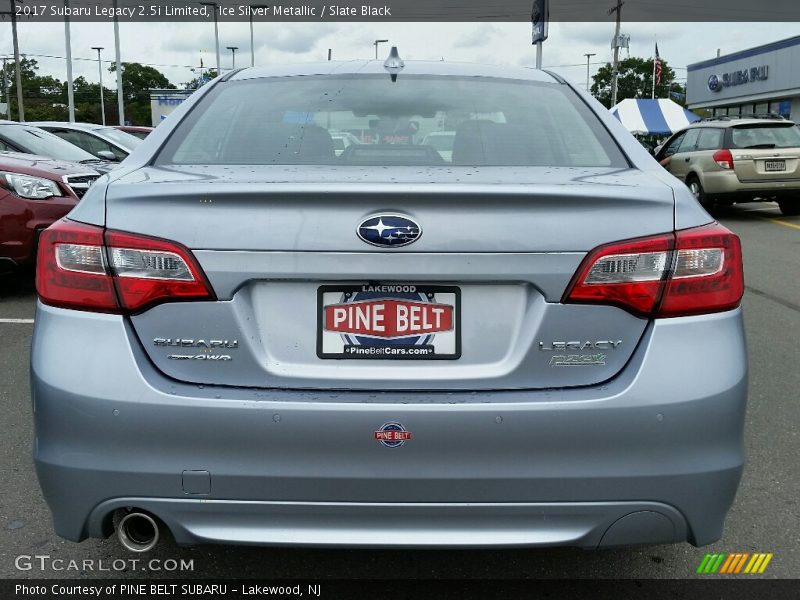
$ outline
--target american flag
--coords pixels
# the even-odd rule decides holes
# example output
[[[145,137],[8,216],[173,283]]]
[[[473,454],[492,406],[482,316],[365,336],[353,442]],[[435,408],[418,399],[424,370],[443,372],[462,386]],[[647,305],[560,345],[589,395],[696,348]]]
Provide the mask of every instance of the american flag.
[[[658,49],[657,42],[655,48],[654,68],[655,76],[655,84],[660,86],[662,77],[662,64]]]

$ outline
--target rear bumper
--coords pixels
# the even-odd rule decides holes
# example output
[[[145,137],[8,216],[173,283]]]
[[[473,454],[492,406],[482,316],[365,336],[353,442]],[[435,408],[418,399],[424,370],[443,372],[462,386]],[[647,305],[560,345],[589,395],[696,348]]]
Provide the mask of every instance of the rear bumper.
[[[734,201],[750,200],[756,197],[762,198],[785,197],[795,197],[800,196],[800,180],[776,181],[765,182],[761,181],[747,182],[740,181],[734,172],[723,170],[718,171],[711,171],[703,173],[703,186],[706,194],[720,199]]]
[[[318,503],[205,500],[178,498],[140,498],[128,497],[104,502],[93,511],[89,519],[89,533],[96,537],[107,535],[104,516],[119,508],[134,506],[159,516],[180,544],[213,543],[356,547],[503,547],[571,545],[588,548],[613,547],[635,544],[686,541],[687,526],[683,516],[673,507],[656,502],[534,503]]]
[[[699,546],[717,540],[738,485],[743,462],[742,432],[746,397],[746,356],[740,310],[709,316],[663,320],[652,324],[624,373],[604,385],[566,390],[480,392],[338,392],[238,389],[180,384],[154,371],[123,318],[39,306],[31,362],[36,434],[34,454],[38,476],[58,534],[72,540],[111,534],[110,513],[119,506],[136,506],[153,512],[169,526],[178,542],[382,546],[465,546],[608,545],[689,541]],[[413,436],[403,447],[388,448],[375,441],[373,432],[388,421],[400,421]]]

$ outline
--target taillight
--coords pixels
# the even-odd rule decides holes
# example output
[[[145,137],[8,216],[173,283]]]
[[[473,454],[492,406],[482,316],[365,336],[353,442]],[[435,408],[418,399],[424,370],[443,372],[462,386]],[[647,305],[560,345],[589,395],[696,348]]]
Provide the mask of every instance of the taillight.
[[[741,250],[738,237],[717,223],[667,234],[605,245],[594,250],[584,259],[563,299],[564,303],[586,303],[615,305],[642,317],[671,317],[723,311],[739,306],[744,288]]]
[[[108,272],[103,245],[103,228],[65,220],[61,220],[42,232],[39,239],[36,273],[36,287],[40,298],[44,303],[60,307],[107,312],[115,312],[119,309],[113,282]]]
[[[155,304],[179,300],[213,299],[214,295],[201,269],[189,250],[177,243],[135,234],[109,230],[63,219],[43,232],[39,243],[36,284],[41,301],[49,305],[86,310],[117,313],[141,311]]]
[[[671,275],[666,284],[666,288],[657,316],[668,317],[725,311],[739,306],[744,290],[743,267],[740,241],[738,237],[720,224],[714,223],[710,225],[676,232],[676,254]]]
[[[712,155],[712,159],[722,168],[731,170],[734,169],[733,158],[730,150],[726,149],[722,149],[717,151]]]

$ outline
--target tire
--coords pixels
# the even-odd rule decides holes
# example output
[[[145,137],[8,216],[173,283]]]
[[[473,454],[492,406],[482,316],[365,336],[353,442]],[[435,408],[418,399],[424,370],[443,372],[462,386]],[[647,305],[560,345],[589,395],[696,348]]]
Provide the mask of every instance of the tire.
[[[800,215],[800,198],[795,200],[779,200],[778,203],[781,213],[785,216],[796,216]]]
[[[691,176],[686,180],[686,184],[692,194],[695,198],[706,210],[710,210],[713,206],[713,201],[706,195],[701,183],[696,176]]]

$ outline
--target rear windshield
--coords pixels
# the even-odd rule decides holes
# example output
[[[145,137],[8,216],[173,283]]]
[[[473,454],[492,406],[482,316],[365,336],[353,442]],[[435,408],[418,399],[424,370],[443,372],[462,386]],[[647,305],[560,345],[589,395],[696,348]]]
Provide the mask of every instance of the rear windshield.
[[[628,165],[612,138],[585,104],[566,85],[477,77],[401,76],[393,83],[388,75],[304,76],[225,82],[216,86],[177,128],[159,157],[159,164],[322,164],[387,166],[398,165],[526,166],[622,167]],[[357,142],[337,153],[330,131],[351,133]]]
[[[800,130],[791,123],[786,123],[781,125],[764,125],[740,126],[732,128],[732,147],[737,149],[754,148],[779,148],[800,147]]]

